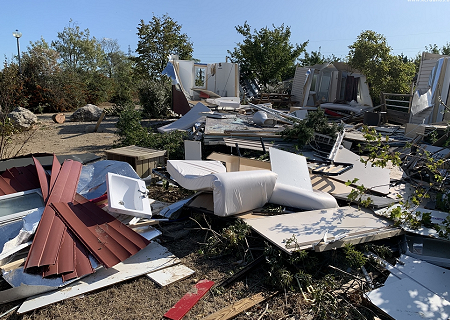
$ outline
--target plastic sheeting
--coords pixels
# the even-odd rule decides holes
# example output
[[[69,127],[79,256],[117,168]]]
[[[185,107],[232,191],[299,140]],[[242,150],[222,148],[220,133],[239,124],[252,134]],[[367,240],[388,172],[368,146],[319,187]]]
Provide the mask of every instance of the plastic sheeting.
[[[220,216],[227,216],[240,213],[264,206],[268,201],[272,195],[276,180],[277,174],[268,170],[255,170],[251,171],[246,171],[219,173],[215,175],[213,195],[214,205],[214,214]]]
[[[177,130],[186,130],[192,127],[197,122],[205,122],[205,116],[200,113],[205,112],[210,112],[211,110],[203,104],[199,102],[188,112],[184,116],[177,120],[171,123],[164,126],[158,128],[159,133],[165,133]]]
[[[108,160],[104,160],[83,166],[81,172],[76,192],[88,199],[94,199],[99,197],[107,191],[106,182],[106,176],[108,172],[114,173],[131,178],[140,179],[140,178],[130,164],[121,161]]]
[[[184,188],[190,190],[198,190],[211,191],[213,188],[213,183],[216,178],[213,174],[226,172],[226,167],[219,161],[188,160],[168,160],[167,165],[167,170],[173,179]]]
[[[20,229],[17,229],[18,224],[17,222],[12,224],[11,229],[14,229],[14,233],[10,233],[10,239],[2,244],[2,252],[0,253],[0,257],[3,258],[4,254],[12,251],[17,247],[22,244],[27,242],[32,236],[36,230],[42,215],[44,208],[35,208],[31,213],[24,217],[19,221],[20,225]],[[8,225],[4,225],[0,230],[1,234],[6,231],[11,227]]]

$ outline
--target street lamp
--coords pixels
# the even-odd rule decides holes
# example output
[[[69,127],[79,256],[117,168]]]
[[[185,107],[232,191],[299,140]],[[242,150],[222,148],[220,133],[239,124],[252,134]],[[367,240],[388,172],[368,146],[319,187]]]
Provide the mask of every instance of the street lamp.
[[[16,29],[13,33],[13,36],[16,38],[17,42],[18,57],[19,69],[19,73],[22,74],[21,68],[20,51],[19,39],[22,35],[22,33],[17,30]]]

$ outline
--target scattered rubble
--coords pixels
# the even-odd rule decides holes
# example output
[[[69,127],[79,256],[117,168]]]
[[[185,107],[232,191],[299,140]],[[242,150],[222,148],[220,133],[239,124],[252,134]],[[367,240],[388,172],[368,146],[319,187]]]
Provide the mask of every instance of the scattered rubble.
[[[284,291],[286,310],[308,309],[310,318],[366,318],[366,312],[375,317],[448,319],[450,312],[450,301],[448,297],[450,256],[448,250],[450,230],[448,125],[440,123],[417,124],[410,122],[399,124],[386,123],[387,105],[372,107],[364,75],[340,63],[297,68],[292,91],[282,102],[289,110],[277,110],[270,99],[280,99],[280,94],[259,95],[253,102],[242,106],[236,95],[220,96],[238,86],[237,76],[227,88],[220,87],[223,73],[235,70],[235,64],[202,64],[172,59],[165,71],[174,81],[173,89],[182,93],[183,115],[177,120],[158,129],[160,135],[177,129],[187,131],[184,160],[173,160],[166,151],[131,146],[107,151],[108,159],[85,164],[75,159],[44,158],[16,167],[9,161],[0,177],[1,243],[0,267],[8,288],[0,292],[0,304],[22,300],[16,313],[23,314],[47,305],[144,275],[163,288],[196,273],[162,245],[179,241],[195,230],[203,233],[202,251],[208,257],[234,254],[242,266],[239,272],[221,281],[192,279],[193,288],[163,315],[170,319],[181,319],[209,292],[213,295],[236,282],[256,268],[263,268],[268,284],[261,285],[268,294],[262,294],[260,289],[202,316],[206,319],[229,319],[267,300],[266,306],[257,317],[270,316],[269,301],[278,298],[273,288]],[[339,124],[336,136],[314,131],[299,151],[298,141],[284,139],[282,132],[314,116],[326,128],[331,123]],[[172,204],[154,200],[146,185],[157,182],[162,184],[160,191],[168,193],[169,188],[186,191],[186,197]],[[407,117],[415,117],[429,108],[441,111],[446,108],[427,105],[434,93],[416,92],[410,103]],[[79,109],[78,121],[96,121],[102,113],[90,105]],[[445,59],[438,61],[435,73],[447,66]],[[288,307],[288,296],[302,302]],[[209,77],[215,77],[215,88],[208,86]],[[183,228],[182,221],[192,222],[189,229]]]

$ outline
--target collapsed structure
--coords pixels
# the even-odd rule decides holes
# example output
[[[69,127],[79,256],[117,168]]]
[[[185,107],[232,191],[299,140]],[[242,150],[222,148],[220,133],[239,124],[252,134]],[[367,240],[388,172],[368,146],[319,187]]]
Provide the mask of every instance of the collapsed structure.
[[[450,266],[447,234],[438,231],[448,226],[448,214],[437,205],[436,191],[448,190],[449,132],[432,122],[449,119],[446,104],[450,79],[446,57],[439,58],[429,74],[428,90],[424,92],[422,86],[430,56],[424,54],[415,93],[408,107],[411,122],[405,126],[384,123],[381,115],[372,128],[388,146],[389,153],[399,152],[403,162],[400,169],[375,166],[376,158],[362,162],[358,145],[374,145],[365,139],[360,123],[372,124],[367,115],[378,111],[372,104],[364,75],[342,63],[297,67],[287,110],[274,109],[270,99],[287,98],[277,93],[269,94],[267,103],[240,105],[238,65],[233,63],[204,64],[172,58],[164,72],[173,79],[173,111],[182,117],[158,129],[160,134],[176,130],[188,131],[184,160],[164,159],[165,151],[147,150],[165,164],[152,173],[182,188],[195,191],[195,195],[169,206],[148,198],[145,182],[154,179],[146,162],[146,177],[136,174],[138,163],[145,157],[146,149],[136,147],[126,155],[123,149],[110,150],[108,154],[133,164],[134,168],[121,161],[104,160],[86,164],[70,159],[61,162],[55,157],[36,159],[29,165],[17,167],[8,162],[0,177],[0,207],[3,202],[10,211],[3,213],[0,222],[5,235],[0,260],[3,277],[12,288],[0,292],[1,303],[28,298],[17,311],[22,313],[87,292],[145,274],[156,279],[157,272],[180,263],[179,259],[152,239],[161,234],[160,230],[146,225],[179,218],[181,208],[222,217],[230,217],[244,221],[256,233],[287,254],[300,250],[319,252],[396,237],[402,245],[398,253],[401,264],[382,263],[391,273],[384,285],[367,292],[368,300],[391,316],[400,318],[406,309],[412,317],[445,318],[450,312],[448,297],[450,281],[443,268]],[[324,109],[329,121],[342,123],[342,130],[334,137],[317,133],[300,154],[295,141],[286,141],[280,133],[302,121],[319,108]],[[392,220],[394,210],[413,213],[429,222],[416,229],[407,224],[399,224]],[[420,185],[434,202],[405,206],[406,201]],[[181,302],[164,315],[171,319],[181,319],[187,311]],[[192,303],[196,303],[214,284],[204,280],[196,284],[197,295]],[[215,152],[203,155],[204,146],[225,148],[235,154]],[[243,156],[244,150],[266,155],[269,161]],[[266,215],[264,208],[272,204],[281,208],[278,215]],[[426,142],[429,131],[439,134],[432,144]],[[195,271],[184,267],[181,272],[188,277]],[[429,161],[435,161],[439,165],[430,169]],[[448,202],[448,191],[440,199]],[[409,295],[407,290],[416,290],[417,295]],[[294,236],[295,244],[285,241]],[[420,114],[422,119],[418,127],[416,121]],[[364,189],[368,194],[357,193]]]

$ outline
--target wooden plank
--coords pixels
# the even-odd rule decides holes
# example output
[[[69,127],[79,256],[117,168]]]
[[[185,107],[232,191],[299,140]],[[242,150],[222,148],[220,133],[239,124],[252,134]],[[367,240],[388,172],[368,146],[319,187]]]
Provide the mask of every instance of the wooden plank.
[[[198,282],[195,287],[192,291],[185,294],[171,309],[164,314],[164,317],[174,320],[178,320],[182,319],[191,308],[205,295],[214,284],[215,282],[205,279]]]
[[[146,274],[146,276],[155,282],[160,286],[163,287],[173,283],[184,279],[194,274],[195,271],[182,264],[177,265],[166,268],[150,273]]]
[[[70,298],[99,289],[161,269],[178,263],[181,261],[171,253],[164,247],[153,241],[145,248],[126,260],[109,269],[101,268],[93,274],[85,277],[69,285],[63,290],[44,294],[27,299],[18,310],[19,314],[23,313]]]
[[[94,132],[98,132],[97,131],[100,125],[106,114],[106,112],[107,111],[103,110],[100,116],[94,129]]]
[[[262,293],[258,293],[250,297],[242,299],[202,319],[203,320],[225,320],[230,319],[256,305],[260,303],[273,296],[273,294],[267,296]]]
[[[19,267],[23,265],[26,259],[26,257],[22,257],[24,258],[19,259],[4,265],[0,267],[2,271],[10,271]]]

